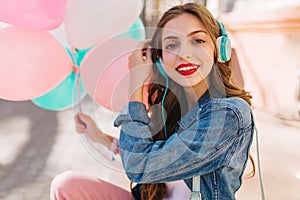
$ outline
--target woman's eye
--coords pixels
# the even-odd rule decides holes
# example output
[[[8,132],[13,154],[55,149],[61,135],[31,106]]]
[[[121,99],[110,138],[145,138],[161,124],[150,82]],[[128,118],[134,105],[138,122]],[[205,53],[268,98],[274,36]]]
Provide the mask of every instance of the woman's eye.
[[[204,40],[200,39],[197,39],[193,40],[193,43],[196,44],[201,44],[205,42]]]
[[[170,44],[166,45],[165,49],[173,49],[177,47],[178,45],[175,43]]]

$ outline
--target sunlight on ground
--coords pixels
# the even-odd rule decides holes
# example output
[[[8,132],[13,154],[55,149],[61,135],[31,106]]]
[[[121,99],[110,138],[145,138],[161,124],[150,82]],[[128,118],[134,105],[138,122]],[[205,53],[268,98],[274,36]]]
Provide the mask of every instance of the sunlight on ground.
[[[13,117],[4,119],[1,123],[0,142],[1,151],[0,158],[0,165],[7,165],[13,162],[16,158],[16,157],[22,149],[23,145],[26,144],[29,138],[30,124],[31,126],[29,119],[25,117],[17,116],[18,117]],[[13,139],[14,141],[14,145],[7,145],[10,144]]]

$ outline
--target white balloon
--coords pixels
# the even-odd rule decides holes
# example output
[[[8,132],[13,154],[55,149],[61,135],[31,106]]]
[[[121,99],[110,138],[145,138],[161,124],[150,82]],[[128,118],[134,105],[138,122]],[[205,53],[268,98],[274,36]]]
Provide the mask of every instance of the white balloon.
[[[128,29],[136,21],[139,16],[141,4],[141,0],[111,0],[107,1],[101,0],[69,0],[66,7],[65,26],[66,30],[67,38],[71,46],[81,49],[85,49],[94,45],[101,43],[107,39],[120,33]]]

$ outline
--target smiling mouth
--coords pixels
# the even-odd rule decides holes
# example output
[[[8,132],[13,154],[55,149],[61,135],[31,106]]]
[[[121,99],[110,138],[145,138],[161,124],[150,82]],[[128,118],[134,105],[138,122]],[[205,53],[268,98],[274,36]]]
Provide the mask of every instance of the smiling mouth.
[[[189,63],[185,64],[183,64],[179,65],[176,69],[181,75],[186,76],[190,75],[196,72],[199,66],[195,64]]]

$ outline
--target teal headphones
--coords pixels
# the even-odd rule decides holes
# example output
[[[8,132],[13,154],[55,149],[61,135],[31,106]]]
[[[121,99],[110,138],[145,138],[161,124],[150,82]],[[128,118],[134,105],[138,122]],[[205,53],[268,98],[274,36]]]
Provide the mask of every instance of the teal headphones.
[[[229,61],[231,56],[231,43],[226,31],[225,27],[224,26],[221,22],[217,20],[217,22],[221,30],[221,37],[220,35],[217,39],[217,45],[218,57],[218,61],[222,63]]]
[[[222,63],[229,61],[231,56],[231,43],[224,26],[221,22],[217,20],[217,22],[221,30],[221,36],[218,37],[216,41],[218,41],[216,43],[218,54],[218,61]],[[164,127],[164,131],[165,137],[167,140],[167,135],[165,119],[164,112],[164,103],[166,95],[168,91],[168,76],[163,66],[161,58],[158,58],[156,61],[156,65],[159,71],[163,77],[166,81],[165,89],[161,104],[162,106],[162,116]]]

